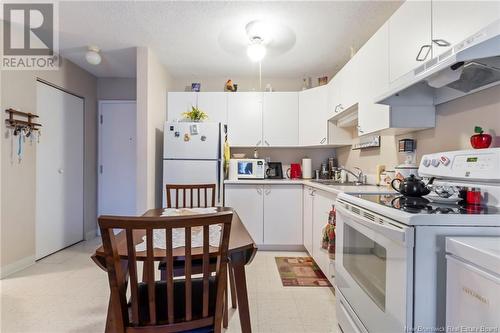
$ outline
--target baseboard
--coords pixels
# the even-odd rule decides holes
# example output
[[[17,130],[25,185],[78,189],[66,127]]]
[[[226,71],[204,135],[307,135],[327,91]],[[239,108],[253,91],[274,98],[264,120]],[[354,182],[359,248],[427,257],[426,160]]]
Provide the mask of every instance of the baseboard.
[[[305,249],[303,245],[259,245],[257,246],[258,250],[267,251],[305,251]]]
[[[24,269],[34,264],[35,262],[35,256],[29,256],[0,268],[0,279],[2,279],[14,273]]]
[[[91,240],[98,236],[97,231],[97,229],[93,229],[91,230],[86,232],[85,235],[84,240]]]

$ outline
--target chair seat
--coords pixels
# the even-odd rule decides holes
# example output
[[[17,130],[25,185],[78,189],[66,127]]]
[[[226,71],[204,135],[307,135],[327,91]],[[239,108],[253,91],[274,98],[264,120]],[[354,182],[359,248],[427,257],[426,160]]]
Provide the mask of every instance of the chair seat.
[[[156,315],[158,324],[167,324],[167,286],[165,281],[156,281],[155,285],[156,309]],[[174,280],[174,322],[180,322],[185,320],[185,279],[180,280]],[[203,282],[201,278],[192,279],[192,315],[193,319],[202,319],[203,306],[201,301],[203,293]],[[149,322],[149,312],[148,289],[146,283],[138,283],[138,289],[139,321],[142,326]],[[209,280],[209,316],[213,316],[215,312],[216,289],[215,278],[211,277]],[[205,330],[199,332],[208,332]]]

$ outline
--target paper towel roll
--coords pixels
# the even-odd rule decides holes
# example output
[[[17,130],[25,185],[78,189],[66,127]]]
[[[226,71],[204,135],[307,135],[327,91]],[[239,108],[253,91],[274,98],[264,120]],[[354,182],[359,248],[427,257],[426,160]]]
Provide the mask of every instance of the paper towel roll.
[[[305,159],[302,159],[302,178],[307,179],[311,179],[312,177],[312,164],[311,159],[307,158],[303,158]]]

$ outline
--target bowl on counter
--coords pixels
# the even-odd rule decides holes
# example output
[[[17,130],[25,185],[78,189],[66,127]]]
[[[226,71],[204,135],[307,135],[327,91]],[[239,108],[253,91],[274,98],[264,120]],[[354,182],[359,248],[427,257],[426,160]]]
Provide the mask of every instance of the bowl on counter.
[[[245,158],[246,154],[244,153],[235,153],[231,155],[233,156],[233,158],[241,159]]]

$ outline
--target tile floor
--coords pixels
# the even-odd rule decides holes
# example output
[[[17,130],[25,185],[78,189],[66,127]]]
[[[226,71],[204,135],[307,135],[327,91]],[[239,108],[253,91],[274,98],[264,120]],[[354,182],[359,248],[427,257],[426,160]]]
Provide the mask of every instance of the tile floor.
[[[28,268],[0,281],[0,291],[1,303],[0,318],[1,324],[0,333],[22,332],[55,333],[59,332],[78,333],[103,332],[108,301],[108,283],[106,274],[91,261],[90,255],[100,243],[100,238],[90,241],[82,242],[46,258]],[[307,332],[311,333],[336,332],[335,301],[334,295],[329,288],[315,287],[283,287],[274,260],[274,256],[304,256],[303,252],[266,252],[260,251],[247,269],[247,279],[253,332]],[[240,332],[238,312],[230,308],[228,333]]]

